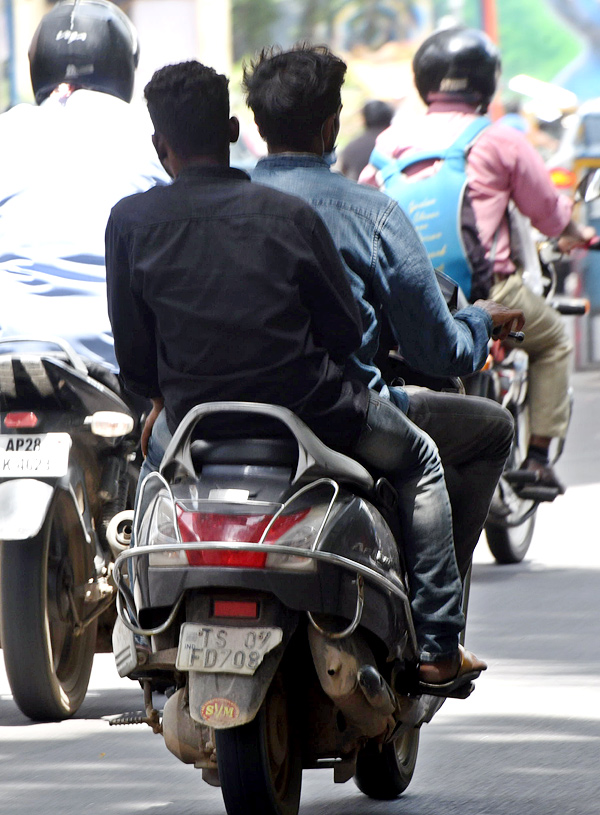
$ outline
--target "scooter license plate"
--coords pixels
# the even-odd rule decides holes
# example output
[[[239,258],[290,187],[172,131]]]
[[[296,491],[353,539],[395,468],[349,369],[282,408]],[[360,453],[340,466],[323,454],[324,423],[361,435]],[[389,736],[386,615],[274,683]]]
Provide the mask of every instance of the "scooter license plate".
[[[276,627],[229,627],[205,625],[192,623],[184,623],[181,628],[176,665],[178,670],[183,670],[212,673],[229,673],[247,675],[252,675],[262,662],[265,655],[282,642],[283,630]]]
[[[63,477],[67,472],[71,439],[68,433],[49,433],[47,434],[28,434],[0,435],[0,478],[31,477]]]

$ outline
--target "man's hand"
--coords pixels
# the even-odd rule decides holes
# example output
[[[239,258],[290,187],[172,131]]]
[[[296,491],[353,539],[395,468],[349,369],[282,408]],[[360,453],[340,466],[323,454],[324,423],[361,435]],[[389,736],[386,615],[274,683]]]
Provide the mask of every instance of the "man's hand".
[[[557,244],[560,252],[567,254],[576,248],[586,248],[587,244],[596,236],[596,232],[594,228],[590,226],[585,226],[581,227],[571,221],[563,232],[559,238]]]
[[[147,455],[148,443],[153,427],[158,417],[164,406],[164,399],[161,397],[156,397],[151,399],[153,405],[151,410],[146,419],[142,433],[141,440],[141,448],[144,459]]]
[[[494,338],[504,340],[507,338],[510,332],[514,332],[521,331],[525,323],[525,318],[523,312],[518,309],[511,309],[504,306],[491,300],[478,300],[473,305],[487,312],[492,319],[494,329],[499,329],[498,333],[494,332]]]

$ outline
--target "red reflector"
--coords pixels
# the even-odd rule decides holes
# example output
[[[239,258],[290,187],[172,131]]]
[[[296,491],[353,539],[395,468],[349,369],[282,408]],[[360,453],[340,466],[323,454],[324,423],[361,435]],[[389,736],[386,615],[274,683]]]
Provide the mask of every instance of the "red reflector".
[[[38,417],[32,412],[11,412],[6,414],[4,421],[4,427],[12,429],[18,429],[35,428],[38,423]]]
[[[256,514],[228,515],[216,513],[205,513],[185,511],[178,507],[178,523],[183,542],[237,542],[258,543],[273,516],[269,514]],[[190,566],[217,566],[251,568],[264,568],[268,551],[265,547],[265,552],[249,552],[230,550],[193,550],[185,551]],[[269,530],[266,543],[272,543],[307,516],[309,509],[277,518]]]
[[[258,603],[254,601],[233,601],[215,600],[213,604],[213,617],[225,617],[258,618]]]

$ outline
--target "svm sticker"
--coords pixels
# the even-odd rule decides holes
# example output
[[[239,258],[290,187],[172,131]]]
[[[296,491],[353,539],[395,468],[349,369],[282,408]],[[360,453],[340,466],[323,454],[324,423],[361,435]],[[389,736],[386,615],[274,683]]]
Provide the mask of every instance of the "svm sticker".
[[[204,703],[201,708],[201,715],[204,720],[213,724],[222,724],[234,721],[239,717],[239,707],[233,701],[223,698],[215,698]]]

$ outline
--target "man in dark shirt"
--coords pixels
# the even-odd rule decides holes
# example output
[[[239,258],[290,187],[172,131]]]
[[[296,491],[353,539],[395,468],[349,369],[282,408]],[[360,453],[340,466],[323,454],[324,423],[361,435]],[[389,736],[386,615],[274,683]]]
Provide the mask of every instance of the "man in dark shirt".
[[[407,538],[406,564],[411,578],[412,608],[422,659],[421,676],[425,683],[460,683],[484,670],[486,665],[458,647],[458,636],[464,625],[461,604],[461,584],[453,549],[450,509],[441,465],[434,445],[394,405],[343,374],[345,361],[360,344],[362,324],[345,273],[326,227],[313,210],[301,200],[251,182],[243,172],[229,168],[229,143],[238,137],[237,119],[230,118],[226,78],[195,62],[161,68],[144,90],[155,129],[153,141],[162,165],[175,180],[172,185],[124,199],[113,208],[106,232],[108,302],[117,358],[126,387],[153,400],[154,407],[144,430],[143,449],[148,452],[142,474],[158,467],[171,434],[192,405],[207,401],[236,400],[274,403],[292,409],[328,444],[388,473],[398,488]]]
[[[361,172],[368,164],[378,135],[390,126],[394,112],[390,105],[380,100],[373,100],[366,103],[361,111],[364,121],[365,129],[361,134],[346,145],[340,157],[340,171],[346,176],[357,182]]]

